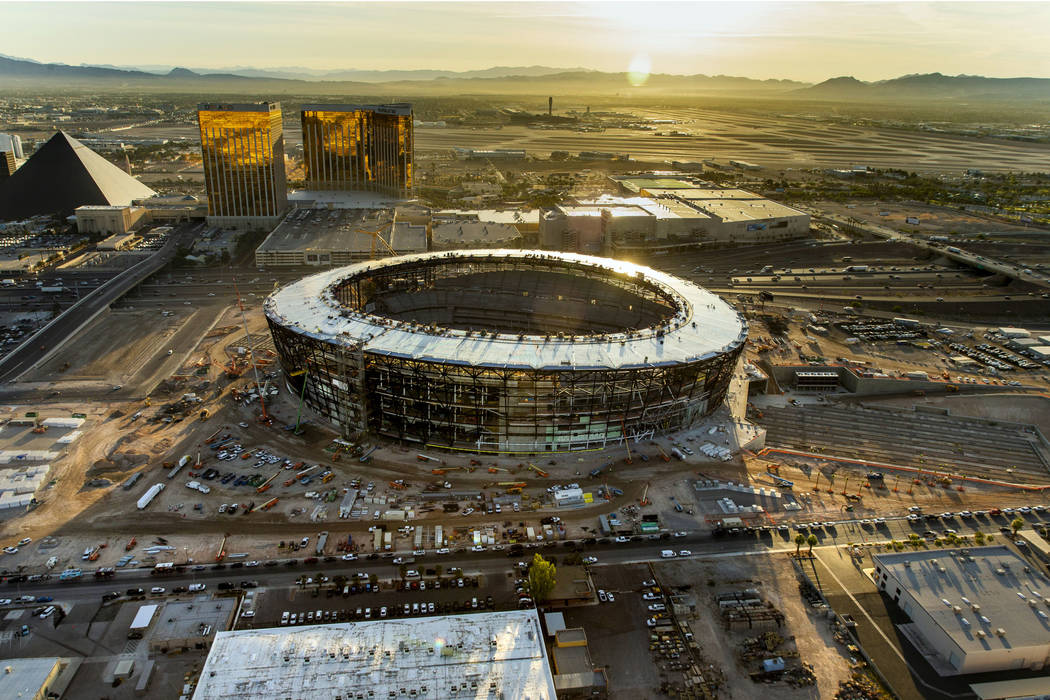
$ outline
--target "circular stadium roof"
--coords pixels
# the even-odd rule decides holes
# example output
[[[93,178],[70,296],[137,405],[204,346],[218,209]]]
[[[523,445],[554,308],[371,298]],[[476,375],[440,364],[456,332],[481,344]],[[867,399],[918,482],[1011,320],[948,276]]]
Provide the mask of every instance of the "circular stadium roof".
[[[332,269],[301,279],[274,292],[265,302],[265,315],[274,322],[304,336],[374,354],[448,364],[484,367],[559,370],[618,369],[669,366],[695,362],[731,351],[745,342],[748,324],[736,310],[714,294],[686,280],[647,267],[608,258],[561,252],[516,250],[465,250],[393,257]],[[525,263],[530,260],[560,267],[562,272],[578,269],[644,283],[673,300],[676,311],[656,324],[642,329],[619,332],[566,335],[529,334],[469,331],[412,322],[350,309],[339,301],[332,290],[351,279],[406,265],[510,262]]]

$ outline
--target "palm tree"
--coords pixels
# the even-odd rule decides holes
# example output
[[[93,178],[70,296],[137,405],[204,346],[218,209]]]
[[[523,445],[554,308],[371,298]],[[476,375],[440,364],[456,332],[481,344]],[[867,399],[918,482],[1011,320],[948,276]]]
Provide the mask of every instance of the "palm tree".
[[[813,547],[817,544],[819,540],[815,534],[810,534],[806,540],[808,545],[808,553],[811,555]]]
[[[806,542],[806,538],[803,534],[799,533],[794,539],[796,546],[796,556],[798,556],[800,552],[800,546]]]

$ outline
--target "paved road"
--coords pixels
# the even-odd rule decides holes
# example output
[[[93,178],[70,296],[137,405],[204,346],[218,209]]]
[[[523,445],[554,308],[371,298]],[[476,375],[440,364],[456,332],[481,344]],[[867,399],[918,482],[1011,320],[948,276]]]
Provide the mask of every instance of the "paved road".
[[[167,243],[151,257],[117,276],[83,297],[79,303],[68,309],[50,324],[16,348],[0,361],[0,381],[10,381],[31,367],[46,353],[60,346],[82,325],[97,313],[110,305],[170,261],[180,245],[186,245],[195,233],[195,228],[185,227],[172,234]]]
[[[190,567],[183,573],[160,578],[152,576],[149,569],[118,569],[112,579],[98,580],[88,575],[73,583],[60,583],[54,578],[46,581],[14,583],[10,581],[0,589],[0,597],[14,598],[25,593],[52,596],[70,601],[93,600],[106,591],[160,585],[170,588],[197,582],[207,582],[212,589],[220,581],[258,580],[261,586],[281,588],[291,586],[299,575],[323,571],[331,576],[361,572],[375,575],[382,581],[396,577],[399,568],[388,558],[370,559],[363,557],[356,561],[315,562],[306,566],[299,557],[296,567],[285,566],[286,559],[281,559],[277,565],[231,568],[231,561],[222,570],[205,563],[203,570],[195,571]],[[647,539],[620,544],[615,543],[584,545],[585,554],[598,558],[597,566],[604,566],[660,560],[662,550],[690,551],[692,557],[731,557],[794,550],[793,532],[714,538],[707,534],[693,533],[686,536],[652,541]],[[886,523],[876,526],[855,521],[841,521],[834,527],[815,531],[822,546],[836,546],[845,544],[907,539],[909,533],[922,533],[927,529],[939,532],[949,527],[964,535],[977,530],[999,535],[999,527],[1008,525],[1010,516],[914,522],[901,517],[888,519]],[[534,549],[528,548],[520,555],[508,558],[506,550],[490,550],[480,553],[462,552],[444,556],[432,554],[416,558],[415,569],[435,566],[462,568],[467,575],[506,573],[515,561],[530,559],[536,552],[559,559],[573,550],[562,543]],[[1025,516],[1026,523],[1050,522],[1050,512]],[[95,567],[85,566],[84,571],[89,572]]]

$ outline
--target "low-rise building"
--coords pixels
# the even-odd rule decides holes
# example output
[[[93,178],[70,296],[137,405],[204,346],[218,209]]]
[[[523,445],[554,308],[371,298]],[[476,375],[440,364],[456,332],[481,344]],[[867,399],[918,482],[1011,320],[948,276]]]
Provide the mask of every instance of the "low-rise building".
[[[1050,664],[1050,579],[1004,545],[972,548],[878,554],[873,556],[873,578],[879,589],[892,599],[912,621],[897,626],[939,674],[946,676],[1023,669],[1040,670]]]
[[[502,697],[554,700],[556,694],[538,615],[534,609],[408,619],[377,620],[298,627],[220,632],[215,639],[194,694],[194,700],[277,700],[291,697],[404,698]]]
[[[145,207],[128,205],[85,205],[75,208],[75,213],[78,232],[85,234],[125,234],[141,223],[149,222],[149,212]]]

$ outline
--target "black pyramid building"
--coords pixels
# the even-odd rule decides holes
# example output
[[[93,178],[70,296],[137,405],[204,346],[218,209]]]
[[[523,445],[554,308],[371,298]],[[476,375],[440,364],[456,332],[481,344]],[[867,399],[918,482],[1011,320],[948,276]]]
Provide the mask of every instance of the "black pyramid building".
[[[71,215],[75,208],[82,205],[128,205],[132,199],[152,197],[155,192],[64,132],[59,131],[30,157],[27,162],[10,177],[0,181],[0,220],[15,220],[43,214]]]

